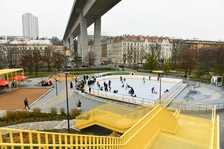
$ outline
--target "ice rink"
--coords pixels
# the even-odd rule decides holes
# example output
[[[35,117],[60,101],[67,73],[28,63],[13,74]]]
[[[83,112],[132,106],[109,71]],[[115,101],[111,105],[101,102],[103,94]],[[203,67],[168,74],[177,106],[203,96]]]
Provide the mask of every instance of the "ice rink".
[[[130,89],[130,88],[127,87],[128,85],[134,89],[134,95],[139,98],[142,98],[150,100],[157,100],[160,96],[160,85],[161,87],[161,96],[163,96],[163,94],[167,94],[163,91],[170,90],[176,85],[176,84],[181,82],[183,80],[182,79],[162,78],[161,79],[161,83],[160,80],[157,80],[157,77],[151,77],[149,81],[149,76],[129,75],[124,75],[126,76],[121,76],[123,81],[123,84],[120,80],[120,76],[109,76],[97,78],[96,82],[97,81],[99,82],[100,86],[103,86],[104,82],[108,84],[109,80],[111,80],[111,89],[108,88],[108,92],[112,92],[112,94],[114,90],[118,90],[118,93],[116,94],[121,94],[129,96],[132,96],[128,93]],[[91,89],[94,90],[99,90],[99,88],[97,85],[97,83],[93,84],[95,85],[91,85]],[[154,90],[155,89],[153,93],[152,94],[152,90],[151,90],[154,86]],[[143,76],[145,79],[145,81],[143,81]],[[124,85],[124,87],[121,86]]]

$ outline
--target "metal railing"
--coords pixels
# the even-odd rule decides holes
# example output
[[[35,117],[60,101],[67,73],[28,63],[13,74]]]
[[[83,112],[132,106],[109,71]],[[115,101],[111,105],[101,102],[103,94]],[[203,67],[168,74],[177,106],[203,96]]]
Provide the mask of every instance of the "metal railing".
[[[215,118],[216,116],[216,106],[212,105],[197,103],[192,102],[180,101],[173,100],[168,107],[168,108],[172,108],[179,109],[181,114],[189,115],[192,116],[196,117],[203,118],[211,120]]]

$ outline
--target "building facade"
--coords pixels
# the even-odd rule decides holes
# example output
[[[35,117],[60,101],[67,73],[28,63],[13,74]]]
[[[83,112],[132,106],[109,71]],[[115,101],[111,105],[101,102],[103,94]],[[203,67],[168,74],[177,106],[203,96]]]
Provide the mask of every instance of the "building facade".
[[[161,37],[138,36],[122,35],[124,36],[120,36],[112,38],[108,40],[107,41],[107,57],[108,61],[117,64],[127,64],[131,65],[135,64],[137,65],[142,64],[146,62],[146,57],[150,55],[154,55],[161,63],[164,63],[168,61],[171,57],[172,44],[170,39],[169,38]]]
[[[39,38],[39,29],[38,18],[30,13],[26,13],[22,15],[22,20],[23,30],[23,34],[24,38],[36,39]]]

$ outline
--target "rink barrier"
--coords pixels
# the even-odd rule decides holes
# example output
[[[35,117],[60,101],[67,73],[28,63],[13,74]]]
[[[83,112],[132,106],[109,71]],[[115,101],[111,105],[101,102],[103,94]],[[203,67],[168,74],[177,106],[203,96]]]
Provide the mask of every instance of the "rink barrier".
[[[176,83],[173,87],[169,89],[169,92],[164,93],[164,91],[161,91],[161,96],[162,97],[155,100],[150,99],[137,96],[137,97],[132,96],[118,93],[113,93],[113,91],[102,91],[98,88],[99,89],[95,89],[91,88],[91,95],[96,96],[94,97],[99,97],[108,99],[115,100],[119,102],[124,102],[141,105],[146,105],[144,104],[151,105],[155,106],[159,104],[166,106],[172,102],[172,101],[180,91],[179,90],[183,84],[183,80],[181,79],[163,78],[160,80],[163,82],[167,82]],[[120,80],[120,76],[104,76],[106,77],[102,77],[96,78],[96,82],[95,83],[98,81],[103,82],[103,81],[116,80]],[[143,80],[143,77],[145,77],[145,81],[150,80],[146,78],[148,76],[129,75],[128,75],[124,77],[122,75],[122,79],[124,79],[125,77],[126,80],[135,79]],[[158,77],[152,77],[151,76],[150,81],[158,81],[157,78]],[[88,85],[85,85],[85,90],[88,91]],[[157,92],[158,95],[160,92]]]

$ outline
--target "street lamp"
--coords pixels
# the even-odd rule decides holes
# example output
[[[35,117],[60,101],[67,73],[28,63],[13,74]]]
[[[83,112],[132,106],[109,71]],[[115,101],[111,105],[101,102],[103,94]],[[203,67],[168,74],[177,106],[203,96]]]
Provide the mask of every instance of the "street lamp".
[[[159,74],[160,83],[160,87],[159,100],[160,105],[161,103],[161,76]]]
[[[70,131],[70,127],[69,116],[69,109],[68,96],[68,86],[67,79],[67,75],[71,73],[69,72],[65,72],[65,75],[66,79],[65,77],[66,81],[66,95],[67,109],[67,115],[68,129],[68,133]]]
[[[57,82],[57,76],[56,78],[57,74],[55,69],[55,78],[56,90],[56,97],[58,95]]]
[[[99,76],[99,70],[100,64],[98,64],[98,78]]]

